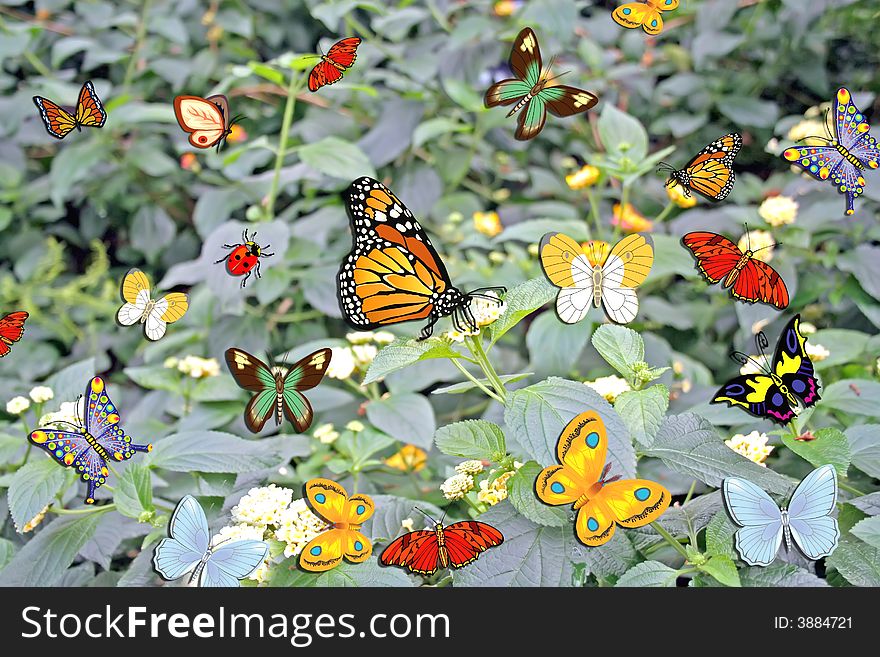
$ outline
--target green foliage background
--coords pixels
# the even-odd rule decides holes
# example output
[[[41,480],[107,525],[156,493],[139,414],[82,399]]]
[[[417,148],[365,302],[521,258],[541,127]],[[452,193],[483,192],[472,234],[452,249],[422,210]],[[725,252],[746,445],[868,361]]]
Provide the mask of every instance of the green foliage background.
[[[612,23],[613,2],[550,0],[517,3],[511,16],[498,16],[493,3],[432,0],[393,3],[158,0],[126,3],[6,0],[0,6],[0,232],[0,309],[30,311],[26,336],[0,364],[0,398],[9,399],[43,383],[55,390],[43,413],[75,398],[95,372],[107,377],[128,433],[157,450],[119,467],[111,506],[82,508],[82,485],[26,442],[37,408],[20,417],[0,413],[0,585],[151,585],[160,583],[149,563],[154,541],[164,533],[169,511],[184,493],[198,494],[218,527],[247,488],[270,481],[294,488],[320,473],[379,497],[381,512],[368,528],[380,549],[418,502],[445,505],[438,486],[462,457],[484,459],[497,474],[526,463],[508,483],[509,499],[495,506],[455,503],[449,517],[479,516],[501,528],[507,541],[464,570],[431,580],[438,585],[837,586],[880,584],[880,336],[880,183],[874,175],[850,219],[835,189],[794,174],[779,157],[790,127],[845,84],[877,127],[878,1],[714,0],[683,2],[657,40]],[[381,352],[370,369],[347,382],[327,380],[309,395],[321,423],[365,422],[361,439],[346,433],[333,446],[287,432],[255,440],[240,421],[245,396],[226,375],[194,381],[163,367],[164,359],[192,354],[220,360],[228,346],[295,359],[320,346],[346,345],[333,277],[351,241],[339,193],[360,174],[384,179],[425,224],[459,288],[507,285],[508,312],[477,341],[412,343],[416,324],[393,328],[401,338]],[[568,513],[538,504],[531,485],[539,468],[551,463],[560,428],[588,407],[605,416],[619,469],[663,482],[680,501],[659,522],[675,547],[653,528],[620,532],[602,549],[577,544]],[[529,247],[548,229],[613,241],[612,205],[626,199],[655,222],[655,267],[639,294],[643,307],[630,330],[603,326],[599,312],[574,327],[556,321],[550,287]],[[808,338],[831,352],[818,366],[824,399],[797,420],[796,432],[813,431],[817,441],[795,442],[787,430],[771,434],[776,448],[765,469],[727,449],[722,440],[771,425],[707,402],[718,384],[737,371],[726,355],[734,347],[750,353],[754,329],[764,325],[772,341],[794,312],[820,329]],[[750,568],[737,561],[717,487],[725,476],[745,476],[783,500],[812,466],[832,461],[841,475],[840,547],[818,566],[785,551],[770,568]],[[795,223],[777,229],[773,264],[787,280],[793,301],[786,312],[734,303],[724,291],[705,286],[678,240],[688,230],[707,229],[738,237],[744,224],[766,229],[756,207],[773,192],[795,197],[800,207]],[[601,103],[585,117],[549,121],[539,139],[518,144],[504,112],[483,110],[482,93],[503,71],[512,37],[526,24],[536,29],[546,61],[555,53],[568,82],[597,92]],[[736,129],[745,136],[734,193],[721,206],[673,207],[653,170],[661,157],[680,165],[716,136]],[[158,344],[114,323],[122,274],[137,265],[161,288],[189,289],[191,309]],[[180,94],[226,93],[248,136],[219,153],[197,152],[195,166],[180,159],[192,151],[174,118],[170,100]],[[110,114],[106,126],[57,141],[46,135],[30,98],[36,93],[70,104],[85,79],[92,79]],[[357,62],[342,82],[313,95],[302,89],[311,54],[348,34],[364,38]],[[247,225],[276,253],[244,290],[214,262]],[[365,565],[340,567],[349,584],[415,586],[423,580],[376,566],[375,556]],[[382,464],[404,443],[429,451],[427,468],[405,475]],[[635,388],[611,405],[580,382],[616,372]],[[583,162],[600,166],[603,178],[587,192],[569,189],[563,177]],[[270,584],[331,586],[343,580],[293,572],[283,560]],[[493,238],[474,230],[472,213],[495,210],[505,229]],[[48,503],[49,515],[32,533],[16,531]],[[452,364],[454,360],[504,403],[489,397]]]

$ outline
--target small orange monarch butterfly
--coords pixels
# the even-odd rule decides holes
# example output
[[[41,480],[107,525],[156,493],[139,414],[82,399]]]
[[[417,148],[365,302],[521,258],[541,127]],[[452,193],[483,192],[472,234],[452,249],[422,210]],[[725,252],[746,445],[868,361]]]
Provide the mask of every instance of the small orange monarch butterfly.
[[[40,112],[41,117],[49,134],[58,139],[62,139],[75,128],[80,131],[82,126],[100,128],[105,124],[107,116],[102,103],[98,97],[91,81],[86,81],[81,88],[76,108],[68,111],[49,99],[39,96],[34,96],[33,100]]]
[[[342,79],[343,73],[353,65],[357,55],[357,49],[362,39],[355,37],[351,37],[340,40],[330,48],[326,55],[320,55],[322,61],[313,68],[309,75],[308,86],[310,91],[314,92],[323,86],[333,84]]]
[[[232,127],[240,117],[229,118],[229,104],[226,95],[215,95],[204,98],[196,96],[183,95],[175,97],[173,103],[175,114],[180,127],[189,134],[189,143],[198,148],[206,149],[216,145],[218,150],[227,136],[232,132]]]
[[[734,132],[718,138],[703,149],[682,169],[678,170],[666,163],[661,163],[659,170],[671,172],[665,186],[669,187],[680,184],[686,195],[690,196],[690,191],[694,191],[713,202],[718,202],[726,198],[732,189],[735,181],[735,175],[732,168],[733,161],[742,145],[742,137]]]
[[[663,29],[664,25],[660,12],[671,11],[679,7],[679,0],[646,0],[646,3],[636,2],[630,2],[619,7],[612,13],[613,20],[622,26],[631,29],[635,29],[641,26],[646,33],[653,36],[659,34]]]
[[[486,291],[507,292],[503,287],[483,288],[464,294],[453,286],[445,267],[424,230],[408,208],[383,184],[369,177],[363,177],[354,181],[343,194],[353,233],[353,248],[341,265],[337,278],[338,297],[343,317],[352,328],[364,330],[407,321],[427,319],[429,323],[420,331],[420,341],[429,337],[438,318],[451,315],[454,328],[460,332],[477,330],[477,324],[470,307],[473,297],[501,303],[497,296],[485,294]]]

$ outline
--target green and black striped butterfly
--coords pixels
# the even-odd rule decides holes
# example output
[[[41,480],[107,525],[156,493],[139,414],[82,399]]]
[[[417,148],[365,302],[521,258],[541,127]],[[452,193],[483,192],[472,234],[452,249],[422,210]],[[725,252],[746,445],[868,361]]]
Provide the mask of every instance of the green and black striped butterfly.
[[[276,425],[280,427],[284,417],[291,421],[297,432],[302,433],[310,427],[313,419],[313,411],[309,402],[301,393],[318,385],[324,377],[331,359],[331,348],[325,348],[311,353],[291,367],[284,365],[268,366],[260,360],[242,349],[230,348],[225,351],[226,364],[237,384],[245,389],[256,393],[247,404],[244,414],[244,420],[247,427],[253,433],[259,433],[269,418],[274,415]]]
[[[514,105],[507,116],[520,112],[515,137],[519,140],[528,140],[539,134],[545,123],[547,110],[559,117],[565,117],[584,112],[598,103],[598,97],[593,93],[574,87],[555,84],[556,78],[550,76],[550,66],[544,71],[537,38],[533,30],[527,27],[518,34],[511,51],[509,65],[516,78],[503,80],[491,86],[486,93],[484,101],[487,107]]]

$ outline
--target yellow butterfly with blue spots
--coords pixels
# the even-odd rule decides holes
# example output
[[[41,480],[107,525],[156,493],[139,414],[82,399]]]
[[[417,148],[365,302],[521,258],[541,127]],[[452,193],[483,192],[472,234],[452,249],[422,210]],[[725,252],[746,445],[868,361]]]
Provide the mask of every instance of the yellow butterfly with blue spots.
[[[628,528],[642,527],[658,519],[669,506],[672,496],[666,488],[654,482],[641,479],[621,479],[621,475],[610,476],[611,463],[606,464],[607,434],[603,421],[597,413],[589,410],[577,416],[564,428],[557,445],[557,454],[560,465],[545,467],[536,479],[536,492],[541,501],[554,506],[571,504],[576,513],[575,530],[578,540],[590,547],[600,546],[610,540],[617,525]]]
[[[371,541],[360,531],[361,525],[374,513],[374,503],[369,496],[360,494],[349,496],[343,487],[329,479],[317,478],[308,481],[305,485],[305,495],[314,512],[328,523],[327,530],[319,534],[304,547],[300,555],[299,564],[304,570],[319,572],[330,570],[341,563],[343,558],[354,563],[360,563],[366,560],[372,552]]]

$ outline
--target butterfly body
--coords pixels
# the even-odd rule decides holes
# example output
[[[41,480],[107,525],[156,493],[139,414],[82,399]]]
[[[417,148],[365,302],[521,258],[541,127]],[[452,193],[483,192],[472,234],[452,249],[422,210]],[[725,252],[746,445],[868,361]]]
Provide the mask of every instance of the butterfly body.
[[[4,316],[0,321],[0,359],[10,353],[12,345],[23,337],[25,322],[30,315],[24,311],[15,311]]]
[[[661,163],[661,169],[669,170],[669,177],[666,184],[667,188],[679,183],[687,197],[692,190],[712,202],[719,202],[727,197],[735,184],[735,174],[732,168],[733,162],[742,145],[742,136],[736,133],[730,133],[719,138],[705,147],[683,168],[677,170],[665,163]]]
[[[556,304],[557,314],[563,322],[571,324],[583,320],[591,305],[598,308],[601,304],[610,318],[617,323],[629,323],[636,317],[638,310],[638,299],[634,289],[645,280],[653,264],[653,242],[650,237],[637,234],[626,236],[612,248],[608,243],[594,240],[581,244],[561,233],[547,233],[542,238],[539,250],[543,271],[554,285],[560,288]]]
[[[218,150],[231,131],[236,119],[230,119],[228,98],[219,94],[203,98],[198,96],[184,95],[175,97],[173,103],[176,118],[181,128],[188,134],[189,142],[192,146],[202,149],[206,149],[216,145]]]
[[[345,559],[353,563],[360,563],[366,560],[372,552],[372,543],[360,530],[363,523],[373,515],[374,503],[368,495],[348,495],[343,487],[329,479],[320,478],[310,480],[305,485],[305,496],[313,510],[328,523],[327,529],[311,540],[301,551],[299,563],[303,569],[314,572],[322,572],[337,566]]]
[[[504,538],[500,531],[488,524],[476,521],[461,521],[445,526],[440,522],[434,522],[432,529],[411,531],[397,538],[386,547],[380,558],[381,564],[401,566],[415,573],[431,577],[439,568],[461,568],[475,561],[483,551],[503,543]]]
[[[738,376],[727,382],[712,399],[712,403],[726,402],[728,406],[736,406],[757,417],[768,419],[778,424],[785,424],[795,415],[799,406],[807,407],[814,406],[820,399],[818,382],[815,377],[812,362],[805,350],[806,337],[799,332],[800,315],[796,315],[785,327],[778,341],[771,366],[763,372]],[[767,345],[766,338],[762,332],[755,338],[760,350]],[[734,357],[744,365],[748,359],[737,352]]]
[[[327,54],[321,56],[321,62],[313,68],[309,75],[308,86],[310,91],[314,92],[323,86],[333,84],[342,79],[343,73],[351,67],[356,59],[358,47],[362,39],[355,37],[351,37],[339,41],[331,47]]]
[[[629,2],[617,8],[612,14],[613,20],[622,26],[631,29],[642,27],[646,33],[653,36],[659,34],[663,28],[662,12],[675,10],[679,5],[679,0],[646,0],[646,3],[636,2]]]
[[[709,231],[694,231],[683,236],[682,242],[691,252],[696,261],[697,268],[710,283],[722,282],[722,286],[730,289],[731,295],[738,300],[750,303],[761,302],[783,310],[789,303],[789,294],[784,280],[772,266],[754,257],[756,252],[749,249],[742,251],[735,243],[723,236]]]
[[[784,538],[788,551],[795,545],[808,558],[814,560],[830,555],[837,546],[840,534],[837,520],[829,516],[837,501],[837,476],[833,465],[824,465],[810,472],[796,488],[787,506],[779,507],[767,493],[747,480],[729,477],[722,482],[722,494],[728,514],[739,528],[735,534],[735,546],[742,560],[753,566],[767,566],[774,561]]]
[[[225,262],[227,271],[231,276],[244,276],[241,285],[242,289],[253,272],[257,278],[261,278],[260,258],[270,257],[275,254],[264,251],[271,245],[261,246],[255,242],[256,232],[249,238],[246,229],[243,233],[242,243],[234,244],[224,244],[223,247],[232,250],[228,255],[218,260],[214,264]]]
[[[176,580],[191,572],[189,582],[197,582],[203,587],[239,587],[239,580],[252,574],[269,557],[269,546],[262,540],[246,540],[224,541],[213,545],[204,510],[192,495],[186,495],[178,504],[169,523],[169,536],[160,541],[153,554],[154,569],[166,580]]]
[[[845,215],[854,214],[854,200],[863,193],[866,182],[861,172],[867,169],[877,169],[880,165],[880,149],[876,140],[870,133],[870,127],[866,118],[853,103],[850,92],[845,88],[839,88],[835,97],[832,113],[834,120],[834,134],[827,141],[826,145],[793,147],[785,150],[782,155],[785,160],[803,169],[807,174],[820,181],[831,180],[841,194],[845,194],[847,203]]]
[[[63,466],[75,468],[82,480],[88,484],[86,503],[94,503],[96,490],[105,483],[109,474],[108,463],[112,461],[120,462],[129,459],[137,452],[150,452],[153,445],[137,445],[119,426],[118,410],[107,395],[104,380],[96,376],[87,383],[85,394],[85,414],[81,425],[73,425],[73,431],[44,427],[31,432],[29,439],[31,443],[43,449],[57,462]]]
[[[600,546],[612,538],[616,525],[629,528],[642,527],[658,519],[670,504],[672,495],[666,488],[652,481],[641,479],[624,479],[619,475],[609,476],[611,464],[605,462],[608,441],[605,427],[599,415],[591,410],[574,417],[563,430],[557,445],[557,458],[561,464],[545,467],[535,480],[536,493],[541,501],[550,505],[571,505],[576,512],[575,529],[577,539],[587,546]]]
[[[590,92],[570,86],[557,84],[549,69],[544,71],[537,38],[533,30],[527,27],[520,32],[514,41],[509,60],[510,68],[516,77],[500,81],[489,88],[485,95],[484,102],[487,107],[514,105],[507,116],[519,113],[515,137],[519,140],[528,140],[538,135],[545,124],[547,111],[559,117],[566,117],[587,111],[598,102],[598,97]]]
[[[38,96],[33,96],[33,101],[40,111],[40,115],[49,134],[58,139],[63,139],[75,128],[79,133],[82,126],[100,128],[105,124],[107,115],[91,81],[86,81],[81,88],[77,104],[75,108],[68,110],[46,98]]]
[[[358,330],[367,330],[407,321],[428,320],[420,335],[420,340],[431,336],[434,324],[442,317],[451,316],[455,327],[460,330],[478,328],[469,306],[473,296],[481,296],[478,291],[465,294],[453,286],[443,263],[422,227],[407,207],[382,183],[367,177],[353,181],[343,195],[351,226],[353,241],[352,249],[340,267],[337,277],[337,293],[343,317],[349,325]]]
[[[313,411],[308,399],[301,393],[318,385],[324,377],[332,355],[331,349],[327,348],[313,352],[291,366],[277,366],[270,367],[258,358],[239,348],[230,348],[224,353],[227,366],[238,386],[255,393],[246,406],[244,413],[245,424],[252,433],[259,433],[269,418],[274,417],[276,426],[280,426],[286,416],[299,433],[306,431],[312,423]]]
[[[181,319],[188,309],[188,296],[182,293],[170,293],[155,300],[151,298],[149,280],[141,270],[133,268],[124,277],[121,289],[122,296],[125,302],[117,313],[117,321],[125,327],[138,323],[143,324],[146,337],[153,341],[159,340],[165,335],[168,323],[172,323]]]

